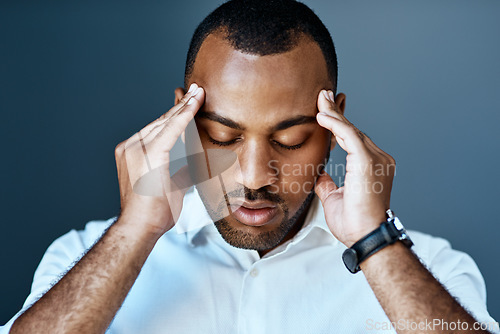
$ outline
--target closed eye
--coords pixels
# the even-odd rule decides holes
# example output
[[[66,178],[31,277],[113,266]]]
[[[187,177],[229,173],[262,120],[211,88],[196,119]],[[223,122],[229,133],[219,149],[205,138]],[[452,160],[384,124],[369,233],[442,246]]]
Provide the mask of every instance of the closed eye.
[[[227,141],[219,141],[214,139],[209,136],[208,137],[209,140],[212,144],[223,147],[229,146],[239,141],[241,139],[239,138],[235,138],[231,140]],[[275,140],[271,141],[279,147],[284,149],[291,150],[295,150],[300,148],[303,146],[304,142],[294,145],[286,145],[279,142]]]
[[[285,145],[277,141],[273,140],[274,143],[278,146],[285,149],[290,150],[295,150],[301,148],[304,143],[304,142],[294,145]]]
[[[229,141],[219,141],[214,139],[209,136],[208,137],[208,138],[211,143],[222,147],[231,145],[237,142],[239,138],[236,138]]]

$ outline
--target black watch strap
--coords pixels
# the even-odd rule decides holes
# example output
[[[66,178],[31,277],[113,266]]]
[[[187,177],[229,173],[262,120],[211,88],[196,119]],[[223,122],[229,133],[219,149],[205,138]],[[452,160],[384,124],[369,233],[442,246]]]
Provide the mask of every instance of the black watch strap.
[[[395,224],[395,220],[391,219],[390,221],[385,221],[376,229],[345,250],[342,257],[343,261],[347,268],[351,273],[357,273],[360,269],[360,264],[367,258],[385,247],[394,243],[399,240],[403,241],[406,246],[411,247],[413,244],[403,228],[398,229]]]

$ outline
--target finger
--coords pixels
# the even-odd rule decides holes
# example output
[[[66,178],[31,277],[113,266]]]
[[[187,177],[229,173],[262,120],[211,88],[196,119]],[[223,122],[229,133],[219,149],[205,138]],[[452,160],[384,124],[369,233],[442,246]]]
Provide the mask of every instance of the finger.
[[[173,116],[179,109],[186,105],[186,104],[190,99],[193,95],[197,94],[197,90],[199,87],[196,83],[192,83],[189,88],[189,89],[175,106],[161,116],[159,117],[162,119],[169,118]]]
[[[333,97],[333,91],[330,96],[329,91],[323,90],[318,94],[317,106],[320,113],[325,113],[340,120],[346,122],[344,123],[351,124],[341,113],[337,106],[334,102]]]
[[[176,110],[170,115],[171,118],[175,117],[183,112],[187,110],[195,110],[195,112],[200,108],[204,101],[205,96],[204,95],[204,89],[201,87],[197,87],[180,107]],[[195,109],[191,108],[195,105]]]
[[[367,146],[368,147],[369,147],[372,152],[376,154],[381,156],[385,156],[387,154],[377,146],[368,136],[364,135],[364,141]]]
[[[355,128],[341,120],[337,118],[327,114],[323,113],[318,113],[316,116],[318,123],[323,127],[331,131],[335,136],[337,141],[342,148],[349,154],[354,153],[358,153],[365,152],[367,148],[358,134]]]
[[[163,126],[155,137],[154,140],[154,145],[160,147],[165,151],[170,151],[180,135],[184,132],[189,122],[193,120],[194,116],[203,103],[205,97],[204,88],[198,87],[183,107],[176,111],[176,112]]]
[[[173,107],[156,119],[150,123],[140,130],[142,138],[144,139],[150,136],[154,138],[157,134],[166,121],[171,118],[173,114],[174,114],[187,103],[192,96],[194,91],[199,87],[196,83],[191,84],[189,89],[180,101]]]
[[[382,163],[386,163],[390,165],[395,165],[394,160],[390,155],[381,149],[374,143],[372,139],[367,136],[367,135],[363,134],[364,138],[363,140],[365,144],[368,148],[371,153],[374,157],[379,157],[376,159]]]
[[[193,109],[192,104],[197,104],[193,102],[199,102],[200,97],[202,102],[205,97],[201,97],[197,94],[203,93],[203,89],[195,84],[192,84],[191,87],[198,87],[193,91],[191,91],[183,97],[179,103],[173,108],[154,123],[152,128],[150,127],[141,130],[141,134],[143,139],[146,143],[153,141],[156,137],[164,128],[168,122],[170,122],[179,114],[184,110],[188,110],[196,112],[202,104],[198,103],[196,109]],[[176,124],[174,121],[174,126]]]
[[[195,83],[192,83],[188,91],[179,102],[172,108],[162,115],[157,119],[149,124],[141,130],[141,134],[143,138],[147,138],[149,136],[154,138],[158,133],[166,122],[170,119],[182,108],[189,102],[190,98],[194,95],[196,90],[199,86]]]
[[[169,165],[170,150],[173,148],[179,136],[185,129],[188,123],[192,120],[194,115],[200,107],[204,97],[203,89],[199,88],[199,91],[194,91],[191,98],[196,102],[188,105],[185,101],[185,111],[178,116],[161,123],[148,133],[146,137],[142,137],[141,131],[132,136],[126,143],[125,149],[127,166],[130,166],[130,181],[132,185],[143,176],[144,172],[150,172],[159,168],[168,169]],[[142,167],[147,166],[147,171]]]
[[[322,203],[333,193],[336,192],[339,188],[332,179],[329,174],[323,171],[316,181],[315,190],[315,191]]]
[[[391,158],[391,156],[383,150],[376,145],[369,137],[366,137],[365,141],[367,145],[369,145],[372,149],[373,151],[386,158]]]
[[[323,112],[345,122],[354,128],[360,138],[370,151],[380,155],[386,155],[381,149],[377,147],[369,137],[360,130],[353,125],[340,111],[337,105],[334,101],[334,96],[332,91],[322,90],[318,99],[318,109]],[[342,147],[341,143],[338,144]]]

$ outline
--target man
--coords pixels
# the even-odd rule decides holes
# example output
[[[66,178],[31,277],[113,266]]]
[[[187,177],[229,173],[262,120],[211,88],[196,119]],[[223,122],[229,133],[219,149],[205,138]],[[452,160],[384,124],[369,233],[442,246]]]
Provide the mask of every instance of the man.
[[[416,232],[406,234],[389,209],[395,161],[345,118],[345,94],[337,93],[337,63],[332,40],[324,25],[308,7],[292,0],[233,0],[219,7],[202,22],[194,34],[187,57],[184,89],[175,90],[176,106],[115,148],[122,208],[120,216],[104,222],[90,222],[83,231],[72,231],[51,244],[35,274],[33,289],[23,308],[0,332],[25,333],[217,333],[361,333],[372,331],[392,333],[441,332],[485,333],[478,322],[493,323],[485,307],[484,281],[470,256],[450,249],[448,242]],[[322,169],[336,143],[348,152],[345,185],[339,188]],[[172,150],[178,138],[182,136],[190,153],[190,169],[183,168],[171,177]],[[196,184],[185,195],[189,183]]]

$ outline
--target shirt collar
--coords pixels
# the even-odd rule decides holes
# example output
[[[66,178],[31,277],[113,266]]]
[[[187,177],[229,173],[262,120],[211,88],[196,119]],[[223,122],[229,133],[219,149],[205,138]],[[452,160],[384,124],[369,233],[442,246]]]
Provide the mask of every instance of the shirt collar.
[[[213,222],[208,213],[195,186],[188,190],[184,197],[182,210],[179,218],[175,225],[175,227],[177,234],[186,234],[188,243],[192,245],[193,238],[205,227],[213,223]]]
[[[203,203],[195,186],[194,185],[186,194],[183,201],[183,208],[180,216],[175,226],[177,234],[186,234],[187,241],[191,246],[195,236],[207,227],[213,225],[213,222],[208,213]],[[330,235],[333,241],[338,241],[333,235],[328,227],[326,222],[322,204],[317,195],[314,195],[311,205],[307,214],[302,228],[292,240],[298,241],[302,239],[311,232],[314,228],[318,228]]]

